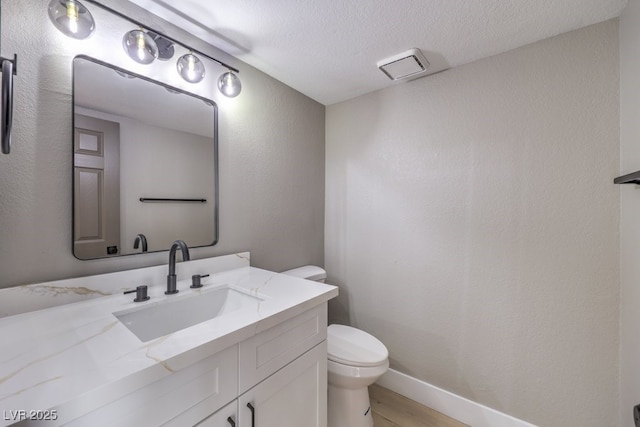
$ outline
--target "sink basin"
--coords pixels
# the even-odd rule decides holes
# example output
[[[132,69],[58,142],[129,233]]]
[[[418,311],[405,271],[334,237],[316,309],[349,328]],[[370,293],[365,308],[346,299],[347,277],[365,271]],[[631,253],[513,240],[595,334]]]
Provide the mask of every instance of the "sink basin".
[[[189,327],[223,315],[232,312],[247,308],[257,308],[258,304],[265,299],[239,291],[227,286],[182,296],[173,296],[157,303],[113,313],[116,318],[121,322],[142,341],[145,342]]]

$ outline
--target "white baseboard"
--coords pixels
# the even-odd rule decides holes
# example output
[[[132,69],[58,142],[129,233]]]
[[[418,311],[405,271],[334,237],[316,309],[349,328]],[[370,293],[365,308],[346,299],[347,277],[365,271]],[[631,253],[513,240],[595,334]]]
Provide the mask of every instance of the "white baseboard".
[[[467,399],[392,369],[390,369],[376,382],[380,385],[468,425],[475,427],[536,427],[536,426]]]

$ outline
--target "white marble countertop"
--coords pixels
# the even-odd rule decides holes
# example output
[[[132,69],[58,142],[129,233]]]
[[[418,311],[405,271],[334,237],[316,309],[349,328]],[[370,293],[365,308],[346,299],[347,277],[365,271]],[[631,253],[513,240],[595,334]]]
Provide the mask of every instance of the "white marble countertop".
[[[202,280],[204,287],[198,290],[189,289],[190,279],[178,281],[179,295],[201,292],[226,285],[258,295],[265,300],[249,309],[242,309],[147,342],[143,343],[115,317],[112,313],[176,297],[164,295],[164,286],[156,285],[149,288],[150,301],[138,303],[132,301],[135,294],[116,294],[12,316],[0,318],[0,413],[0,425],[11,425],[14,411],[57,410],[58,425],[99,407],[113,399],[158,380],[337,296],[338,290],[334,287],[247,266],[214,274]]]

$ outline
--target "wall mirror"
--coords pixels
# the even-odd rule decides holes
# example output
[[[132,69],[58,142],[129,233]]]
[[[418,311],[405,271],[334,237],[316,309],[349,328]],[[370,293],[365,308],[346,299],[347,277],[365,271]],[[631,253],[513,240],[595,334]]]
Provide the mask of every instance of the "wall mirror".
[[[218,192],[217,107],[214,102],[81,54],[73,59],[73,254],[81,260],[167,250],[176,239],[182,239],[191,247],[215,245],[218,238]]]

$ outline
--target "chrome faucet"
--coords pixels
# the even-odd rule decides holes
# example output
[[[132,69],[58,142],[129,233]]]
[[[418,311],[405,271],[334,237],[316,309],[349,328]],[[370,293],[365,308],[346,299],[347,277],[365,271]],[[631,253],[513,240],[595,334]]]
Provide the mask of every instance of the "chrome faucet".
[[[171,294],[175,294],[179,292],[176,287],[177,278],[175,273],[176,257],[176,252],[179,246],[180,250],[181,249],[183,261],[190,261],[190,256],[188,248],[185,242],[181,240],[176,240],[172,245],[170,249],[169,258],[169,269],[167,279],[167,289],[164,293],[168,295]]]
[[[145,235],[140,233],[136,235],[133,247],[134,249],[138,249],[141,243],[142,247],[141,249],[143,253],[148,251],[148,245],[147,240]]]

